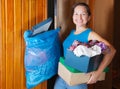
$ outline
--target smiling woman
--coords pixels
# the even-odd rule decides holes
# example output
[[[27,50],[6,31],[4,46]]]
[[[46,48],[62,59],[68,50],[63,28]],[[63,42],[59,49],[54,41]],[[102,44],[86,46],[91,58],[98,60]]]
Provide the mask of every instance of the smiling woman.
[[[69,34],[70,30],[74,28],[75,26],[73,25],[71,17],[72,17],[71,10],[72,5],[76,2],[83,2],[87,3],[90,7],[92,14],[92,16],[90,16],[91,20],[90,19],[89,27],[93,29],[93,31],[95,31],[101,35],[103,37],[112,43],[113,41],[114,40],[110,38],[113,38],[113,33],[114,35],[113,29],[114,31],[113,26],[113,22],[110,21],[109,17],[112,17],[111,20],[113,19],[113,8],[114,0],[109,0],[110,4],[106,3],[109,1],[107,0],[98,1],[92,0],[71,0],[73,1],[65,0],[58,0],[57,5],[57,26],[60,26],[61,28],[61,38],[63,42],[64,40],[67,36]],[[94,85],[95,89],[105,89],[107,86],[107,89],[111,89],[112,85],[111,77],[109,76],[111,76],[111,72],[110,71],[107,75],[106,80],[102,82],[98,82],[98,83]],[[107,14],[104,14],[105,10]],[[91,38],[95,38],[93,35]],[[75,21],[79,23],[80,19],[79,21]],[[102,4],[102,8],[101,6]],[[110,27],[109,25],[110,23]],[[92,87],[90,88],[92,89]],[[102,87],[99,87],[100,86]]]

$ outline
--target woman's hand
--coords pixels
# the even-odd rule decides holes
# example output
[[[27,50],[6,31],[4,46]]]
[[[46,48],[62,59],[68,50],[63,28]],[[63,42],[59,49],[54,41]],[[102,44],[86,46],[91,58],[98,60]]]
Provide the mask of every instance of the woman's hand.
[[[97,71],[93,71],[87,74],[90,75],[90,79],[88,80],[87,84],[92,84],[96,83],[101,73],[98,73]]]

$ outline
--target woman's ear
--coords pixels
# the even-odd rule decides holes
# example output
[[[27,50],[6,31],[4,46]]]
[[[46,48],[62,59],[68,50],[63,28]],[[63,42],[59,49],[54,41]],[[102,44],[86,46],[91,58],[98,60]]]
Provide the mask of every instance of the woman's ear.
[[[88,16],[88,23],[90,21],[91,17],[92,16]]]
[[[86,25],[89,25],[90,19],[91,21],[91,16],[88,16],[88,21]]]

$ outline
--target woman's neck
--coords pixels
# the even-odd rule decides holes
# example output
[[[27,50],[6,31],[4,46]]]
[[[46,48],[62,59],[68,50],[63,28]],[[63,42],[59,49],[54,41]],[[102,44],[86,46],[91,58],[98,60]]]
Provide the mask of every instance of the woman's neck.
[[[78,34],[86,30],[88,28],[86,27],[76,27],[75,35],[76,34]]]

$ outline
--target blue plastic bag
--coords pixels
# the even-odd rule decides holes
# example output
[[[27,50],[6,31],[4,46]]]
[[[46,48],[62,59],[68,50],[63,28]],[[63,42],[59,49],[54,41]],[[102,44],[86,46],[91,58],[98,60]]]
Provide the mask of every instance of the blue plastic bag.
[[[30,30],[25,31],[24,35],[24,39],[26,44],[25,55],[24,64],[25,62],[25,67],[26,81],[26,85],[28,89],[32,88],[44,81],[48,79],[49,79],[56,74],[57,74],[58,67],[58,63],[61,53],[60,49],[59,32],[60,29],[58,28],[53,30],[52,30],[37,34],[37,35],[32,36],[32,31]]]

